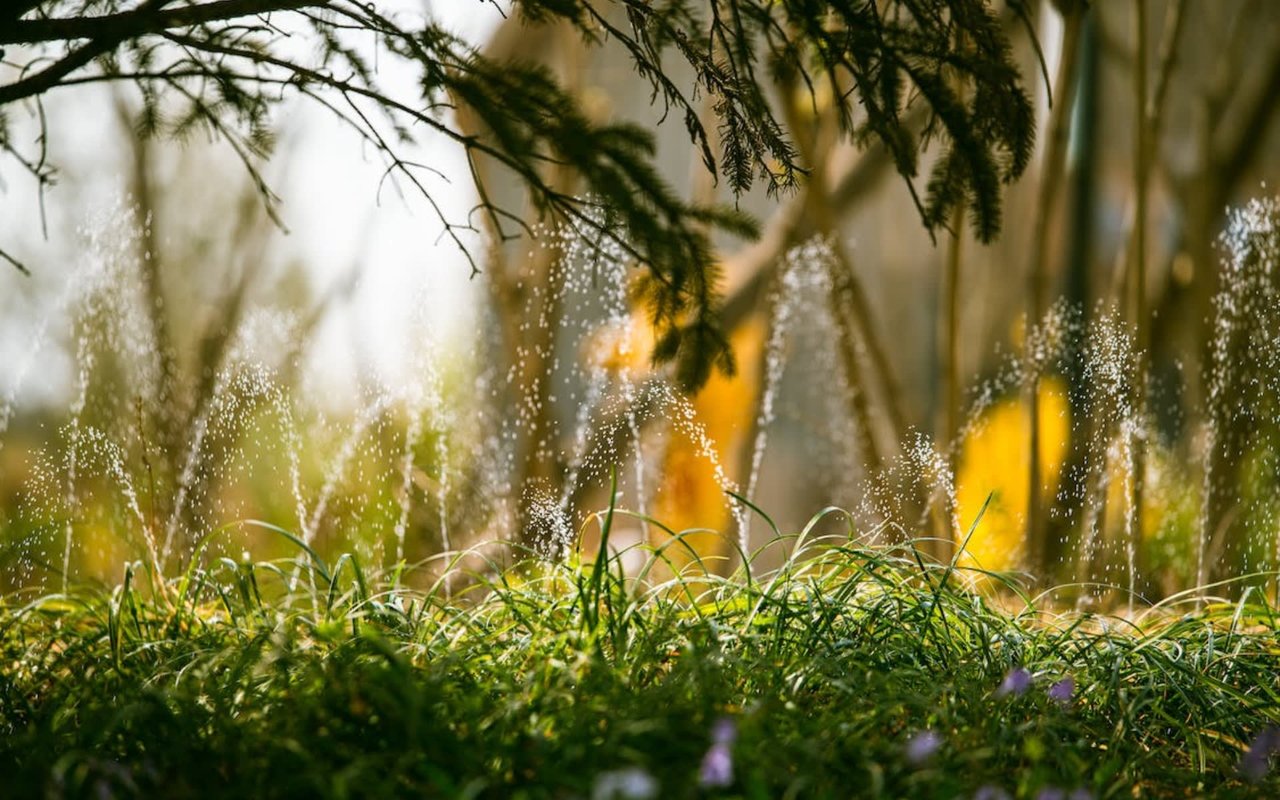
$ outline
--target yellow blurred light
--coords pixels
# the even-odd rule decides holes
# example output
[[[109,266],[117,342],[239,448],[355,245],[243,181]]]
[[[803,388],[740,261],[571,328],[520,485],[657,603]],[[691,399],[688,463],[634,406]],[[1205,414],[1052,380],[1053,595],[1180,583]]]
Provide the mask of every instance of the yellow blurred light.
[[[1030,448],[1029,406],[1023,397],[1001,400],[985,412],[963,441],[956,480],[957,514],[965,535],[990,493],[991,502],[969,542],[963,561],[986,569],[1005,570],[1017,567],[1022,557],[1029,492],[1028,472]],[[1046,378],[1039,383],[1040,439],[1039,455],[1042,501],[1049,502],[1057,484],[1069,443],[1070,415],[1065,385],[1059,378]]]
[[[682,433],[673,431],[669,439],[660,485],[653,503],[653,517],[676,532],[703,527],[709,532],[692,534],[685,540],[700,556],[726,555],[725,538],[711,531],[728,531],[732,523],[725,494],[718,481],[712,464],[700,451],[700,445]],[[717,371],[692,401],[698,422],[702,425],[724,468],[730,472],[739,463],[750,432],[760,377],[757,356],[764,344],[764,323],[755,317],[731,336],[732,349],[739,357],[737,373],[729,378]],[[671,555],[679,561],[682,555],[673,551]]]

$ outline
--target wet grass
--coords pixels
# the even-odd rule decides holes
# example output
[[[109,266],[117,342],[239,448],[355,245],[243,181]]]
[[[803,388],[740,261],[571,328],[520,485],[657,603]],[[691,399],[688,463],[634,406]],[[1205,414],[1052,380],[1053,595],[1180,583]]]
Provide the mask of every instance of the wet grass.
[[[988,577],[1002,586],[999,607],[965,587],[974,573],[919,558],[912,549],[863,548],[855,537],[818,538],[804,531],[792,539],[796,555],[773,574],[719,578],[692,571],[666,581],[682,539],[650,553],[644,575],[624,577],[620,561],[531,562],[503,571],[474,556],[447,587],[403,588],[401,574],[373,574],[353,559],[245,563],[206,557],[178,578],[155,582],[139,568],[118,588],[6,601],[0,620],[0,768],[4,797],[938,797],[1264,797],[1280,795],[1280,780],[1262,773],[1280,713],[1280,630],[1275,607],[1254,591],[1236,603],[1170,604],[1135,619],[1047,613],[1009,578]]]

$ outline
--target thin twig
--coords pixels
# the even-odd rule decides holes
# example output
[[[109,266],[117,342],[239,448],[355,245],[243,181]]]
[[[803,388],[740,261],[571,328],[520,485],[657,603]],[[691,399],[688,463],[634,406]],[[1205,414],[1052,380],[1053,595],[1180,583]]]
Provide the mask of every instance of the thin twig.
[[[30,270],[21,262],[2,249],[0,249],[0,258],[8,262],[22,274],[29,277],[31,274]]]

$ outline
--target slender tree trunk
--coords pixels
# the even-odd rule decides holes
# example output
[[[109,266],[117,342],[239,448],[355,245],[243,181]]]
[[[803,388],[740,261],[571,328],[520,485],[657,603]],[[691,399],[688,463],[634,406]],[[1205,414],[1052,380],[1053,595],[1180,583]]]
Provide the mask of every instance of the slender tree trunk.
[[[536,488],[559,499],[563,467],[557,456],[559,445],[552,391],[557,333],[562,319],[561,294],[556,273],[562,253],[556,237],[559,220],[546,220],[549,230],[545,241],[532,243],[531,253],[514,256],[496,218],[482,213],[480,217],[490,241],[484,282],[492,304],[501,342],[497,356],[504,368],[495,372],[512,376],[510,382],[499,391],[499,413],[515,420],[514,449],[510,479],[516,541],[529,547],[539,543],[542,533],[540,515],[529,506],[525,492]],[[490,43],[491,55],[515,59],[539,57],[554,65],[566,90],[580,89],[584,45],[568,25],[528,29],[518,16],[510,17]],[[490,177],[488,160],[476,155],[470,165],[477,188],[487,203],[500,188]],[[579,180],[571,170],[554,163],[544,177],[556,193],[572,195]],[[463,104],[459,104],[456,116],[460,130],[469,136],[483,137],[486,133],[480,120]],[[534,52],[540,48],[555,52],[551,57]],[[520,238],[518,247],[531,247],[529,240]]]
[[[549,238],[521,268],[521,274],[507,278],[533,285],[533,302],[521,330],[515,331],[514,348],[517,358],[520,391],[517,399],[522,405],[521,417],[527,425],[517,457],[516,492],[535,488],[547,491],[556,499],[562,494],[565,467],[558,455],[560,451],[559,432],[555,419],[556,404],[552,396],[553,382],[559,377],[555,368],[557,340],[564,314],[563,295],[559,282],[565,278],[558,271],[563,254],[559,238],[560,220],[550,220]],[[554,40],[562,61],[562,82],[567,90],[576,91],[580,89],[584,53],[581,41],[569,26],[561,25],[555,31]],[[520,498],[518,502],[518,530],[523,543],[532,545],[540,536],[540,512]],[[578,176],[564,165],[551,165],[548,182],[558,194],[572,195],[578,183]]]
[[[784,85],[787,121],[811,170],[809,180],[804,190],[806,212],[817,234],[826,238],[833,256],[828,268],[833,290],[829,298],[831,313],[837,327],[837,347],[849,385],[846,399],[850,415],[859,429],[863,463],[868,474],[874,476],[881,472],[883,463],[882,450],[877,442],[874,423],[864,383],[859,355],[859,339],[871,351],[879,351],[883,364],[872,354],[886,392],[886,406],[893,406],[896,383],[881,344],[875,335],[864,296],[851,261],[838,237],[837,225],[829,204],[827,169],[835,138],[831,129],[831,120],[818,117],[810,122],[801,116],[794,94],[797,90],[794,85]],[[895,436],[899,434],[900,411],[890,407],[889,412]]]
[[[943,324],[939,326],[938,355],[939,406],[935,440],[944,460],[951,490],[943,492],[934,511],[936,534],[945,557],[950,557],[960,534],[953,523],[955,512],[954,486],[958,469],[958,437],[960,406],[960,367],[959,363],[960,315],[959,297],[962,284],[962,272],[966,217],[966,202],[962,198],[954,210],[951,221],[951,232],[944,276],[940,284],[940,293]],[[966,87],[962,78],[956,77],[955,87],[958,98],[963,102],[966,97]],[[957,35],[956,50],[964,49],[965,38]]]
[[[1031,372],[1027,392],[1029,438],[1028,491],[1026,530],[1026,556],[1028,569],[1039,580],[1047,579],[1049,570],[1046,521],[1044,517],[1043,480],[1039,456],[1041,449],[1039,392],[1041,384],[1040,365],[1035,363],[1029,345],[1034,326],[1038,325],[1047,310],[1047,295],[1050,280],[1049,249],[1049,223],[1063,172],[1081,28],[1086,9],[1083,3],[1065,4],[1062,52],[1054,84],[1053,101],[1048,127],[1049,134],[1043,154],[1033,242],[1035,253],[1030,265],[1027,318],[1024,339],[1029,346],[1023,358]]]
[[[1149,121],[1147,89],[1147,0],[1134,0],[1134,20],[1136,43],[1134,74],[1135,123],[1134,152],[1135,165],[1134,184],[1135,199],[1134,250],[1129,291],[1130,303],[1130,318],[1135,331],[1134,403],[1130,447],[1130,495],[1128,499],[1132,528],[1128,545],[1133,558],[1130,564],[1132,588],[1140,588],[1139,576],[1146,574],[1141,562],[1142,554],[1143,509],[1145,490],[1146,440],[1149,325],[1146,297],[1146,265],[1147,197],[1150,147],[1147,135]]]
[[[1096,169],[1098,146],[1097,114],[1098,98],[1098,34],[1096,17],[1090,16],[1083,22],[1076,106],[1076,136],[1073,145],[1072,203],[1065,283],[1066,300],[1079,315],[1079,325],[1067,330],[1066,364],[1070,411],[1073,421],[1068,458],[1064,468],[1064,482],[1076,490],[1064,496],[1063,517],[1078,525],[1075,529],[1078,535],[1077,578],[1087,582],[1092,568],[1091,554],[1085,544],[1089,534],[1079,527],[1088,521],[1090,505],[1101,500],[1091,496],[1095,479],[1096,455],[1093,447],[1099,423],[1084,374],[1087,338],[1093,312],[1092,284]],[[1046,539],[1046,562],[1057,563],[1065,554],[1065,537],[1051,536]]]
[[[1248,98],[1225,147],[1216,150],[1212,145],[1220,129],[1228,126],[1219,119],[1231,100],[1225,89],[1206,98],[1208,130],[1202,173],[1189,192],[1191,207],[1199,210],[1201,225],[1195,240],[1195,251],[1201,254],[1196,273],[1201,324],[1212,324],[1214,291],[1218,289],[1212,243],[1219,216],[1250,163],[1255,159],[1274,117],[1280,90],[1280,48],[1274,52],[1268,66],[1266,79],[1253,96]],[[1201,390],[1210,415],[1218,415],[1217,432],[1206,460],[1206,510],[1197,578],[1200,585],[1234,576],[1243,562],[1248,530],[1239,517],[1240,474],[1252,432],[1233,410],[1247,402],[1248,383],[1239,379],[1239,374],[1229,374],[1222,393],[1214,398],[1206,388]],[[1228,364],[1213,363],[1211,336],[1218,334],[1210,327],[1203,338],[1207,368],[1202,373],[1206,382],[1214,370],[1231,369],[1242,362],[1243,355],[1228,357]],[[1236,340],[1231,347],[1245,350],[1247,343]]]

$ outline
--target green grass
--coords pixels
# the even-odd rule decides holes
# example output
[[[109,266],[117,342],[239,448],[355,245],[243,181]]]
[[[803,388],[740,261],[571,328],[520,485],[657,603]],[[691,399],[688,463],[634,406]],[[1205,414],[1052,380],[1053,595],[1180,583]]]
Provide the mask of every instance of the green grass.
[[[964,588],[963,572],[919,559],[911,549],[866,549],[853,536],[821,540],[800,534],[793,559],[771,575],[656,580],[682,541],[652,553],[646,578],[623,577],[618,560],[457,571],[453,588],[402,589],[401,575],[368,573],[353,559],[242,563],[212,557],[160,586],[139,569],[113,590],[9,600],[0,614],[0,790],[4,797],[592,797],[602,773],[638,766],[654,778],[663,797],[969,797],[986,785],[1029,799],[1048,787],[1087,790],[1097,797],[1280,796],[1275,775],[1250,784],[1237,773],[1242,755],[1259,732],[1280,722],[1280,641],[1274,608],[1258,593],[1182,615],[1175,605],[1148,612],[1139,625],[1102,617],[1048,614],[1006,580],[998,607]],[[700,788],[699,773],[718,719],[736,725],[731,786]],[[1001,697],[996,689],[1010,669],[1022,667],[1035,676],[1026,693]],[[921,763],[907,758],[910,738],[928,729],[942,744]],[[1077,684],[1069,703],[1050,700],[1045,689],[1066,676]]]

